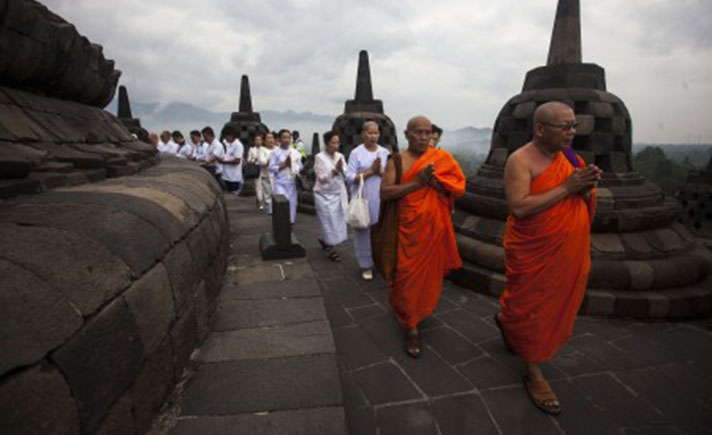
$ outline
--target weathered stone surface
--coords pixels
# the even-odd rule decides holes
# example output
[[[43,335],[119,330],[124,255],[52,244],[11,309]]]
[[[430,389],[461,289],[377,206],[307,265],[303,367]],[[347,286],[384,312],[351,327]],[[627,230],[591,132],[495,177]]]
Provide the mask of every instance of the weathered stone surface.
[[[101,184],[90,184],[70,189],[59,189],[44,195],[35,196],[25,199],[29,202],[36,203],[68,203],[100,205],[127,212],[147,221],[169,241],[173,242],[183,237],[187,228],[191,227],[193,222],[186,218],[187,211],[185,206],[179,199],[163,193],[158,190],[142,189],[138,188],[132,189],[121,186],[109,186]]]
[[[147,354],[152,353],[157,345],[161,342],[167,333],[175,317],[171,286],[164,266],[160,262],[133,284],[123,295],[132,314],[144,347]]]
[[[133,404],[132,411],[137,433],[145,433],[150,428],[153,417],[158,411],[163,403],[166,396],[172,389],[174,380],[173,357],[170,339],[166,338],[155,349],[152,354],[148,355],[143,363],[130,392]]]
[[[96,309],[128,287],[130,283],[130,271],[124,263],[105,248],[89,238],[67,231],[59,229],[29,226],[22,226],[4,223],[0,227],[0,258],[5,258],[23,267],[54,287],[63,295],[85,316],[92,314]]]
[[[384,407],[377,410],[377,417],[378,433],[385,435],[409,434],[420,435],[434,435],[439,433],[436,426],[429,404],[423,402],[393,406]]]
[[[3,411],[0,415],[0,425],[3,433],[21,435],[28,434],[48,434],[67,435],[79,433],[79,421],[77,415],[77,410],[69,387],[59,371],[49,364],[44,363],[26,369],[7,378],[0,382],[0,407]]]
[[[237,429],[246,434],[265,435],[279,435],[288,433],[294,435],[310,435],[314,434],[327,435],[343,435],[347,433],[345,425],[345,417],[343,409],[339,407],[322,408],[283,411],[255,414],[242,414],[227,416],[207,416],[195,418],[180,418],[175,428],[171,431],[171,435],[189,435],[198,434],[229,435],[234,434]]]
[[[39,225],[69,230],[91,238],[119,257],[130,267],[136,276],[140,276],[158,260],[168,248],[168,242],[156,231],[155,227],[127,212],[99,205],[69,204],[32,204],[20,203],[13,207],[7,207],[0,212],[0,220],[14,222],[23,225]]]
[[[321,290],[318,283],[311,277],[299,279],[274,282],[254,282],[246,284],[230,285],[224,286],[219,295],[219,300],[242,299],[272,299],[321,296]],[[240,282],[240,275],[238,272],[238,282]]]
[[[201,347],[200,359],[204,362],[215,362],[245,359],[274,358],[313,354],[335,353],[335,349],[328,323],[323,321],[265,328],[243,329],[234,331],[218,332],[212,333]]]
[[[297,323],[312,322],[326,319],[326,315],[321,298],[306,298],[302,299],[270,300],[235,301],[222,301],[217,307],[213,324],[213,330],[222,331],[234,329],[262,327],[291,323]]]
[[[255,360],[242,360],[230,362],[208,364],[201,367],[186,390],[184,402],[181,407],[183,415],[223,415],[265,411],[273,409],[292,409],[326,407],[340,404],[342,399],[340,385],[335,381],[338,377],[335,355],[315,355],[309,356]],[[241,390],[239,396],[233,393]]]
[[[137,432],[135,425],[134,418],[132,414],[132,406],[131,395],[127,393],[122,396],[111,408],[97,431],[97,435],[134,435],[142,432]]]
[[[140,337],[130,312],[123,299],[116,299],[92,319],[62,347],[51,355],[52,360],[66,376],[78,406],[79,416],[82,423],[83,430],[90,431],[96,430],[99,424],[115,401],[132,383],[139,369],[144,353]]]
[[[197,322],[196,318],[195,307],[191,304],[176,321],[171,329],[170,334],[173,351],[173,364],[176,377],[179,377],[185,367],[187,362],[197,343]]]
[[[364,369],[354,373],[353,377],[371,404],[376,405],[391,402],[410,400],[421,398],[421,395],[407,377],[394,365],[388,362],[384,362]]]
[[[4,324],[0,332],[0,375],[16,367],[34,363],[44,358],[46,354],[66,341],[83,323],[81,314],[77,312],[65,297],[48,283],[22,268],[6,260],[0,260],[0,318]]]

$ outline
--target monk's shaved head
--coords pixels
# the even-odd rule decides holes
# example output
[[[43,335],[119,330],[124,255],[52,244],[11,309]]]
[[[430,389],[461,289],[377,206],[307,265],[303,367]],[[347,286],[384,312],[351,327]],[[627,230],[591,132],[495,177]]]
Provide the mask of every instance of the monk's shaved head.
[[[570,106],[558,101],[551,101],[538,106],[534,113],[534,124],[541,123],[549,123],[556,122],[559,113],[564,112],[568,113],[573,111]]]
[[[431,122],[430,121],[427,117],[420,115],[412,117],[408,122],[407,125],[407,130],[409,131],[413,131],[417,126],[423,124],[427,124],[429,128],[431,126]]]

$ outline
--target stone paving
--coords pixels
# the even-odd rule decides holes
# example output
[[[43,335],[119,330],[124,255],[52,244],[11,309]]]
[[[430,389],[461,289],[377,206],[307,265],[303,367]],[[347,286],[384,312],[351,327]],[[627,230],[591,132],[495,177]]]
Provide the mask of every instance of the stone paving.
[[[422,358],[412,359],[403,352],[402,335],[387,305],[388,288],[384,280],[360,281],[351,242],[341,247],[342,263],[331,263],[317,245],[318,225],[314,216],[300,214],[294,232],[307,250],[307,260],[295,261],[285,269],[288,281],[261,278],[270,265],[255,258],[257,240],[270,221],[251,210],[252,199],[230,199],[231,224],[237,233],[231,270],[214,320],[212,332],[200,353],[201,367],[188,387],[176,433],[208,433],[201,424],[212,424],[213,433],[302,433],[399,434],[712,434],[712,334],[706,322],[654,323],[579,317],[571,341],[544,370],[563,405],[560,417],[545,416],[533,407],[522,386],[523,363],[506,352],[491,318],[498,308],[496,301],[447,282],[437,311],[421,325],[424,348]],[[335,369],[341,385],[328,385]],[[322,305],[325,310],[332,336],[327,335]],[[212,389],[197,386],[206,381],[218,385]],[[257,415],[253,412],[278,409],[282,412]],[[303,387],[311,392],[304,401]],[[273,330],[267,327],[277,322],[281,324]],[[322,432],[304,429],[318,426]],[[234,379],[249,379],[246,385]]]

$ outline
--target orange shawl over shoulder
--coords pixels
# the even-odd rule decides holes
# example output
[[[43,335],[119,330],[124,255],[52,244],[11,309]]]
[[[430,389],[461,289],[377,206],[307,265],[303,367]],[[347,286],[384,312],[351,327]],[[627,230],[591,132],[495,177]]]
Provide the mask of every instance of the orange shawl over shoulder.
[[[409,194],[399,200],[399,214],[397,259],[397,267],[389,296],[389,300],[402,326],[412,328],[435,309],[442,290],[443,278],[448,272],[461,266],[461,260],[458,254],[450,212],[454,197],[463,195],[465,188],[465,177],[457,162],[447,151],[430,148],[402,175],[402,183],[408,183],[415,179],[417,175],[428,163],[433,162],[435,166],[435,177],[449,193],[446,197],[431,187],[425,187]]]
[[[551,359],[559,348],[568,340],[572,331],[575,318],[582,302],[591,265],[590,256],[590,224],[595,207],[595,191],[591,191],[591,200],[587,203],[581,195],[571,195],[542,212],[520,219],[510,216],[507,221],[504,243],[506,258],[506,288],[500,296],[501,313],[501,323],[508,341],[517,353],[529,362],[539,362]],[[545,171],[531,182],[531,194],[539,194],[562,184],[575,170],[560,151],[556,158]],[[586,166],[580,158],[581,167]]]

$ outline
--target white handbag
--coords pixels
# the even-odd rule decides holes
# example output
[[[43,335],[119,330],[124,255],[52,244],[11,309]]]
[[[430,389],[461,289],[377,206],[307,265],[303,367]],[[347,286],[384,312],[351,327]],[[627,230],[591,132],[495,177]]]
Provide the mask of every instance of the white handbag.
[[[365,229],[370,227],[370,218],[368,202],[363,196],[364,184],[364,179],[361,173],[359,181],[359,187],[356,195],[351,200],[348,206],[347,216],[346,217],[348,225],[355,229]]]

